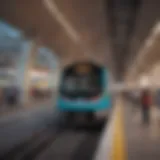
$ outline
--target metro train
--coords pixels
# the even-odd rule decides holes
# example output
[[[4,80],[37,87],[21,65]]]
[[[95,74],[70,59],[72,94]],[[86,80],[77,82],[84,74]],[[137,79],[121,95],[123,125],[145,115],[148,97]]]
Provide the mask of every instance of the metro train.
[[[106,68],[102,66],[100,66],[90,62],[78,62],[80,63],[73,64],[63,69],[60,79],[59,93],[57,101],[57,107],[60,112],[64,114],[65,120],[66,120],[70,122],[75,122],[78,117],[83,117],[83,121],[91,122],[96,121],[99,117],[101,118],[108,117],[111,111],[112,105],[112,98],[111,94],[108,89],[109,83],[109,74]]]

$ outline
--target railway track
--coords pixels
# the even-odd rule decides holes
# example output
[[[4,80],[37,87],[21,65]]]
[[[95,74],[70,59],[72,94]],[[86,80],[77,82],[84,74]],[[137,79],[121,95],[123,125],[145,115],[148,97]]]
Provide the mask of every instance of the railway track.
[[[85,128],[85,127],[74,128],[70,127],[61,127],[57,129],[50,128],[41,132],[33,137],[28,141],[23,144],[22,144],[15,148],[11,151],[0,157],[0,160],[53,160],[51,159],[60,160],[78,160],[82,159],[84,160],[88,160],[92,159],[93,154],[96,148],[103,126],[103,124],[99,125],[97,125]]]

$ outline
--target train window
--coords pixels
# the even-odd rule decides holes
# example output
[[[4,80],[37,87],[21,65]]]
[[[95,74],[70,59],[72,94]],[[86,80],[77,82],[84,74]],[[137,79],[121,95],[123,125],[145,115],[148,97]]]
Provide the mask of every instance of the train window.
[[[74,77],[70,76],[71,77],[68,77],[64,80],[63,85],[63,89],[67,91],[74,91],[76,88],[76,79]]]
[[[82,67],[79,68],[74,70],[75,72],[68,72],[64,74],[64,76],[62,80],[61,93],[66,95],[79,96],[83,97],[84,96],[92,96],[100,93],[102,89],[102,81],[101,74],[100,70]],[[78,75],[77,73],[78,70]]]

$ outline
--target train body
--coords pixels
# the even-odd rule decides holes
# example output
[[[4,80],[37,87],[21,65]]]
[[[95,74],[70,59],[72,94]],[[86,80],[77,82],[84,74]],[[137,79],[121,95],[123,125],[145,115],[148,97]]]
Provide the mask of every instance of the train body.
[[[112,107],[112,99],[111,95],[108,90],[109,80],[108,76],[109,76],[107,69],[104,67],[100,66],[90,63],[79,63],[70,66],[64,69],[61,76],[59,89],[59,93],[57,101],[57,106],[59,111],[66,114],[71,116],[76,115],[74,114],[79,115],[83,113],[85,114],[87,119],[89,120],[91,119],[95,119],[96,115],[100,114],[105,116],[109,115],[110,112]]]

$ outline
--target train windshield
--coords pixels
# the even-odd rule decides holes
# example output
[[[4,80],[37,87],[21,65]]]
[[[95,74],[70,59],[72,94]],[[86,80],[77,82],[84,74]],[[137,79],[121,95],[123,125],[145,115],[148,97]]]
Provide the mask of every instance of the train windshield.
[[[66,97],[76,98],[85,97],[91,97],[99,95],[102,91],[102,78],[101,69],[97,67],[92,67],[91,69],[87,69],[87,72],[84,68],[82,69],[74,70],[75,68],[75,66],[73,70],[73,68],[64,72],[64,76],[62,80],[61,90],[61,94],[65,96]]]

